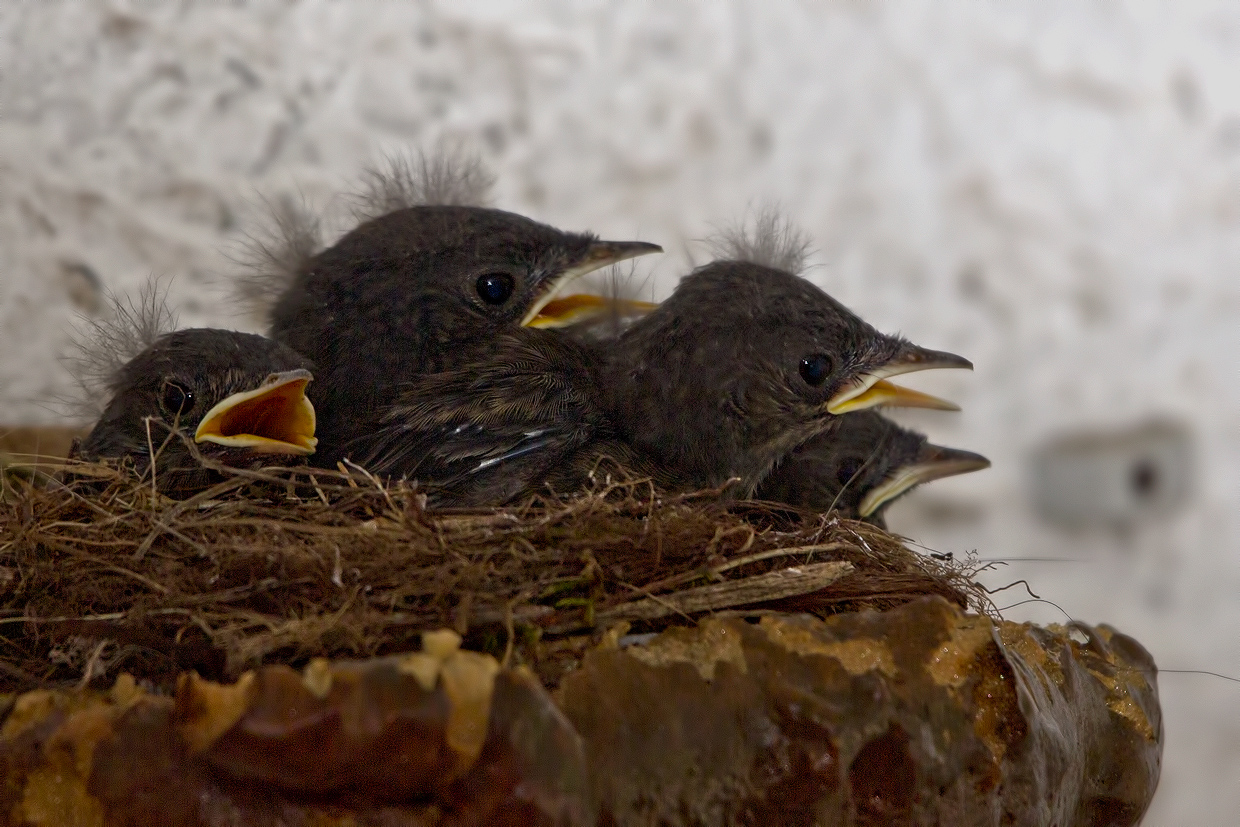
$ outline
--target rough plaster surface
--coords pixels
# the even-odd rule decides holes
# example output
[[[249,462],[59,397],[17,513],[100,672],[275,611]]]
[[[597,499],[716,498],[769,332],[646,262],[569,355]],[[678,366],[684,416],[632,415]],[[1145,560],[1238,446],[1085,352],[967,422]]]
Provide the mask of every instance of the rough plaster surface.
[[[991,471],[937,484],[893,508],[892,525],[932,548],[993,558],[1058,558],[1013,563],[990,578],[997,585],[1022,576],[1074,617],[1114,623],[1149,646],[1162,666],[1240,673],[1240,468],[1240,278],[1240,15],[1224,4],[733,2],[348,3],[310,0],[298,3],[9,4],[0,10],[0,422],[53,422],[60,416],[51,400],[73,389],[59,362],[78,314],[97,312],[100,290],[133,291],[152,274],[167,276],[183,325],[259,326],[227,298],[229,281],[264,199],[302,198],[333,216],[361,166],[391,151],[447,138],[472,141],[499,175],[496,204],[564,227],[660,241],[671,253],[645,269],[658,296],[704,252],[697,240],[754,205],[776,199],[816,240],[814,279],[878,326],[974,359],[977,372],[910,381],[963,403],[964,414],[904,416],[940,442],[984,452],[995,462]],[[1191,506],[1169,521],[1108,532],[1066,532],[1041,524],[1029,505],[1029,454],[1048,436],[1082,427],[1121,428],[1153,416],[1175,417],[1190,425],[1198,450]],[[1240,808],[1240,686],[1208,677],[1167,674],[1161,679],[1168,729],[1164,781],[1147,825],[1232,825]],[[1011,612],[1046,622],[1063,618],[1057,609],[1036,603]]]

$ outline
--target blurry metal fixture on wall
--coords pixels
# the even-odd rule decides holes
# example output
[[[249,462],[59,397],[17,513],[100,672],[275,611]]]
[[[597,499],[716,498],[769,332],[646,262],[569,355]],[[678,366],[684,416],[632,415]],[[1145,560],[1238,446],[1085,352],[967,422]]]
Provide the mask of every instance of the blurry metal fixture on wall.
[[[1165,518],[1182,509],[1188,501],[1194,468],[1192,435],[1186,424],[1168,419],[1155,419],[1121,430],[1093,430],[1064,434],[1050,440],[1036,451],[1031,466],[1033,495],[1038,512],[1046,521],[1063,526],[1081,528],[1126,528],[1152,518]]]

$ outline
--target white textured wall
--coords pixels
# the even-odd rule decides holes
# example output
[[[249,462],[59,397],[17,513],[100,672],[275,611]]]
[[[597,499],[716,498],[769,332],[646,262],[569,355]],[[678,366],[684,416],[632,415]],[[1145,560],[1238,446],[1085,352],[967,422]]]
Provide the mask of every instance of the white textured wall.
[[[58,362],[76,313],[95,302],[89,272],[111,291],[133,290],[152,273],[169,275],[184,324],[256,327],[221,298],[238,244],[263,198],[300,193],[319,205],[350,185],[360,166],[385,151],[451,137],[473,140],[499,173],[498,205],[568,228],[661,242],[672,252],[656,265],[657,291],[666,292],[714,223],[736,218],[749,205],[776,198],[817,242],[817,281],[878,326],[973,358],[978,371],[910,382],[961,401],[964,414],[906,417],[941,442],[981,451],[995,460],[992,471],[936,484],[893,509],[892,525],[933,548],[988,557],[1055,557],[1069,561],[1014,563],[991,581],[1028,577],[1040,594],[1087,622],[1111,621],[1147,644],[1162,666],[1240,672],[1240,278],[1240,13],[1225,4],[741,2],[348,3],[320,1],[283,4],[7,4],[0,11],[0,422],[55,421],[46,401],[71,387]],[[1048,435],[1082,426],[1121,427],[1153,415],[1177,416],[1190,424],[1199,450],[1193,506],[1169,522],[1118,533],[1064,533],[1037,522],[1026,483],[1028,453]],[[1170,673],[1161,679],[1168,729],[1164,781],[1148,825],[1234,825],[1240,804],[1240,684]],[[1047,623],[1063,617],[1056,609],[1037,604],[1016,610]]]

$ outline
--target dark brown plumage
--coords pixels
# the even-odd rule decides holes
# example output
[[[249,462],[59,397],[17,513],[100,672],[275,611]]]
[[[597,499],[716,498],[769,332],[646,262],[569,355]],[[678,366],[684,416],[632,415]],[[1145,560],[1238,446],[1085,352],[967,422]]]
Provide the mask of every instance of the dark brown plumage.
[[[611,435],[598,374],[601,354],[592,347],[552,331],[526,329],[499,333],[472,351],[472,358],[458,369],[421,375],[405,385],[396,403],[388,408],[381,425],[349,446],[349,454],[375,473],[417,479],[426,487],[432,502],[441,505],[499,505],[551,486],[562,491],[576,490],[584,483],[588,469],[579,473],[575,464],[587,448],[598,451]]]
[[[604,454],[674,491],[715,488],[739,476],[733,495],[750,496],[769,471],[799,445],[833,429],[840,413],[881,404],[950,405],[885,383],[884,376],[933,367],[968,367],[969,363],[957,356],[929,351],[876,331],[810,283],[790,273],[747,261],[717,261],[685,277],[669,300],[614,337],[599,337],[597,330],[573,331],[574,337],[524,331],[495,336],[470,350],[458,367],[406,383],[381,427],[355,441],[355,455],[380,472],[415,477],[439,491],[443,503],[497,504],[550,486],[560,491],[572,490]],[[754,236],[739,237],[730,249],[738,255],[771,256],[791,266],[800,260],[786,252],[800,237],[784,231],[778,243],[753,246]]]
[[[933,480],[990,467],[990,462],[979,454],[930,444],[924,435],[901,427],[872,410],[843,415],[833,432],[816,437],[793,449],[758,487],[754,497],[823,511],[834,510],[852,519],[860,519],[885,527],[883,514],[889,504],[916,486]]]
[[[886,384],[883,378],[908,371],[939,367],[972,367],[968,361],[955,355],[923,349],[897,337],[883,335],[811,283],[788,272],[745,261],[715,261],[684,277],[669,300],[625,331],[612,346],[604,384],[610,397],[611,418],[620,438],[666,473],[674,488],[713,488],[739,477],[738,495],[750,497],[769,472],[800,444],[835,429],[839,414],[918,396]],[[922,405],[939,402],[922,396]]]
[[[968,365],[960,357],[923,350],[897,338],[881,335],[803,279],[746,262],[715,262],[687,277],[669,300],[612,341],[597,342],[591,334],[579,341],[549,330],[497,335],[460,369],[431,374],[409,383],[379,429],[357,440],[354,455],[377,472],[417,478],[429,487],[438,503],[461,505],[498,504],[551,487],[563,493],[579,487],[604,455],[670,490],[692,490],[723,486],[732,476],[742,479],[734,494],[749,497],[769,471],[806,441],[827,436],[855,414],[831,415],[832,401],[850,396],[844,405],[873,405],[893,398],[876,392],[875,377],[922,367]]]
[[[660,251],[657,245],[641,242],[606,242],[588,234],[567,233],[506,211],[458,204],[408,204],[409,200],[446,188],[418,185],[417,177],[435,169],[448,181],[455,180],[451,172],[423,163],[422,167],[403,167],[404,179],[388,181],[381,172],[372,180],[373,204],[406,205],[366,221],[329,248],[306,258],[297,266],[271,314],[271,336],[314,361],[317,380],[311,391],[319,416],[322,450],[317,459],[329,464],[348,454],[357,439],[374,431],[406,386],[425,375],[447,372],[484,357],[486,343],[498,335],[540,325],[539,311],[572,277],[630,257]]]

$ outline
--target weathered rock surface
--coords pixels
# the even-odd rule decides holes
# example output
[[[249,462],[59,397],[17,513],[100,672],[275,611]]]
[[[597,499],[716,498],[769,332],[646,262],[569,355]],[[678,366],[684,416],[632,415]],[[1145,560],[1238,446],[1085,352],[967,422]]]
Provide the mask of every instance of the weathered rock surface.
[[[845,614],[825,619],[771,614],[754,623],[738,617],[711,619],[626,646],[623,637],[592,650],[550,697],[525,668],[504,669],[490,656],[460,650],[452,633],[428,634],[422,652],[361,662],[314,661],[300,673],[283,666],[264,667],[227,686],[184,675],[173,697],[149,693],[123,677],[111,691],[34,691],[12,698],[0,735],[0,811],[11,825],[537,824],[1128,825],[1139,822],[1157,783],[1163,739],[1154,664],[1137,642],[1104,626],[1042,629],[966,614],[936,597],[888,611]]]

